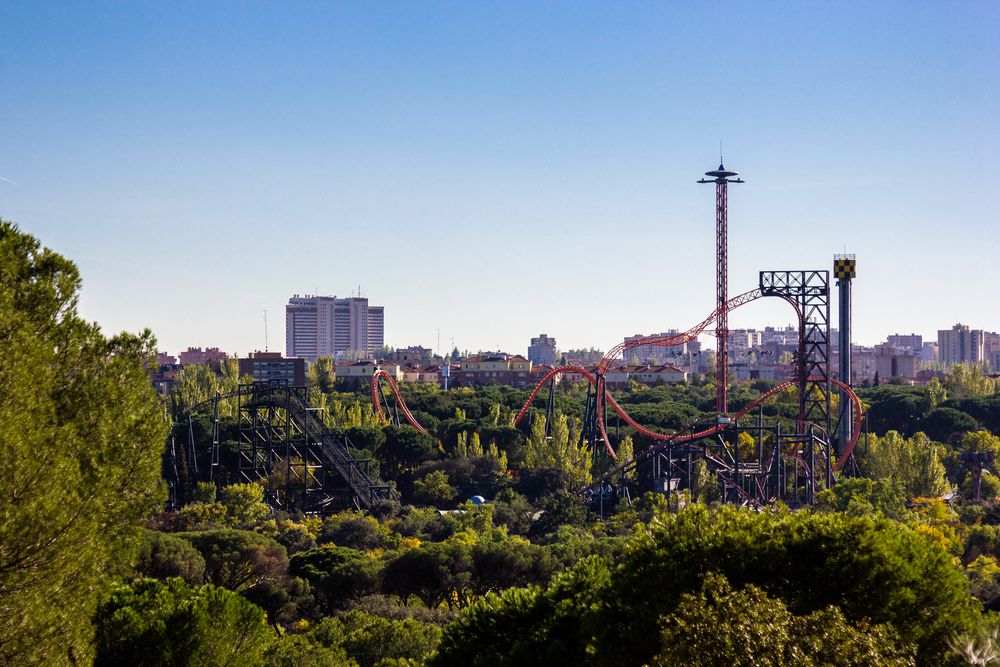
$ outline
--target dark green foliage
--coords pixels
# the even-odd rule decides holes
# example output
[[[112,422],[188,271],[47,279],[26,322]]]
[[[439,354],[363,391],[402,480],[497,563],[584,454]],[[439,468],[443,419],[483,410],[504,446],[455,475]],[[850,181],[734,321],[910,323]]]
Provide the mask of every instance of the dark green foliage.
[[[498,493],[494,501],[494,522],[499,526],[505,526],[511,535],[526,535],[530,529],[536,509],[522,496],[511,488],[507,488]]]
[[[287,552],[290,556],[298,552],[307,551],[316,547],[316,541],[306,527],[289,519],[268,520],[257,526],[256,531],[270,537],[286,548]]]
[[[380,529],[378,521],[371,517],[358,513],[343,513],[329,517],[325,520],[320,538],[321,543],[332,543],[337,546],[347,547],[358,550],[369,550],[383,546],[384,534]]]
[[[643,403],[627,406],[626,409],[631,417],[644,426],[669,432],[682,429],[702,418],[701,411],[689,404],[680,402],[672,403]]]
[[[962,562],[966,564],[970,563],[980,556],[987,555],[1000,560],[1000,526],[979,525],[971,528],[966,538],[964,551],[962,557]]]
[[[590,518],[589,512],[577,496],[566,491],[558,491],[543,498],[539,505],[541,516],[535,520],[529,533],[534,536],[543,536],[553,532],[563,526],[580,526],[585,524]]]
[[[212,503],[216,501],[217,497],[217,488],[215,484],[210,482],[198,482],[192,490],[190,498],[191,502],[204,503]],[[202,415],[195,413],[191,418],[200,418],[204,417],[207,421],[208,415]],[[206,432],[210,432],[207,427]]]
[[[344,433],[355,447],[365,450],[374,455],[383,445],[385,441],[385,434],[383,429],[374,427],[352,427],[344,430]]]
[[[940,407],[932,410],[919,422],[920,430],[924,431],[932,440],[952,444],[956,443],[965,433],[977,430],[978,426],[976,420],[967,414],[951,407]]]
[[[717,665],[755,667],[882,666],[906,667],[913,664],[912,647],[902,642],[890,626],[859,627],[850,624],[838,608],[833,606],[801,616],[793,615],[781,600],[771,597],[753,584],[735,592],[724,577],[709,572],[698,595],[685,593],[674,612],[662,619],[662,648],[652,661],[653,667],[713,667]]]
[[[96,631],[97,665],[115,665],[126,664],[144,666],[258,664],[264,650],[273,640],[273,632],[267,627],[264,611],[230,591],[210,585],[192,588],[179,579],[171,579],[165,582],[146,579],[118,589],[98,610],[95,620]]]
[[[895,430],[906,436],[911,436],[918,430],[917,426],[930,408],[930,401],[926,393],[922,388],[894,385],[882,385],[876,388],[862,392],[863,399],[871,405],[867,413],[869,430],[880,434],[890,430]]]
[[[905,518],[906,510],[906,498],[899,486],[883,479],[875,480],[864,478],[842,479],[830,489],[825,489],[817,495],[817,510],[844,512],[852,516],[886,517],[901,520]]]
[[[580,621],[589,605],[596,604],[595,592],[605,590],[610,584],[611,570],[601,559],[587,559],[577,564],[571,573],[557,575],[545,591],[534,588],[512,588],[497,594],[491,594],[475,604],[447,627],[436,656],[428,663],[435,667],[523,667],[529,665],[554,665],[589,664],[586,651],[587,640],[581,632]],[[624,660],[621,665],[634,664]]]
[[[523,458],[524,435],[516,428],[509,426],[502,426],[482,425],[479,429],[480,436],[483,443],[495,443],[500,451],[506,453],[510,464],[515,465],[519,464]]]
[[[294,555],[291,560],[290,573],[309,582],[319,605],[325,614],[331,614],[344,607],[349,601],[374,592],[378,586],[381,562],[353,549],[343,547],[327,546]]]
[[[983,398],[964,398],[945,401],[941,407],[946,408],[953,408],[967,415],[978,422],[981,426],[995,434],[1000,434],[1000,396],[994,396]]]
[[[474,545],[471,552],[472,564],[472,575],[470,583],[473,593],[481,595],[491,592],[498,592],[511,587],[546,583],[551,577],[558,564],[547,549],[524,541],[511,539],[500,542],[485,542]]]
[[[231,529],[178,533],[178,536],[191,543],[204,557],[206,565],[205,575],[208,582],[234,591],[245,590],[279,578],[287,569],[288,561],[285,549],[272,539],[254,532]]]
[[[403,426],[388,426],[383,429],[385,439],[378,452],[393,477],[398,476],[400,469],[412,469],[418,464],[433,456],[437,450],[437,441],[432,437],[424,434],[409,425]]]
[[[441,631],[438,627],[411,619],[397,621],[389,620],[358,611],[352,611],[340,617],[324,619],[309,635],[310,639],[318,644],[342,649],[362,667],[374,667],[386,661],[401,660],[420,660],[434,650],[440,640]]]
[[[456,495],[455,488],[450,484],[447,474],[441,470],[436,470],[416,479],[413,484],[414,489],[413,496],[415,500],[437,507],[447,507]]]
[[[303,591],[288,576],[289,561],[284,547],[268,537],[249,531],[225,529],[177,534],[193,545],[205,559],[205,578],[206,582],[237,592],[266,610],[273,621],[289,611],[285,608],[294,602],[294,597],[301,595]]]
[[[451,597],[454,592],[461,597],[472,579],[472,560],[469,545],[457,542],[426,544],[420,547],[403,551],[387,563],[382,574],[382,584],[384,592],[400,596],[405,601],[414,596],[420,599],[426,606],[434,608],[446,601],[451,605],[462,602]]]
[[[499,468],[495,460],[485,456],[450,458],[424,463],[415,474],[419,477],[440,471],[445,473],[456,494],[454,498],[455,502],[463,502],[475,495],[480,495],[486,498],[492,498],[501,490],[509,485],[508,479]]]
[[[312,641],[304,635],[285,635],[275,642],[264,654],[264,666],[269,667],[354,667],[358,664],[347,656],[346,651],[339,647],[328,647]]]
[[[175,577],[181,578],[189,584],[196,585],[204,583],[205,569],[205,561],[200,552],[192,546],[190,542],[174,535],[150,530],[141,530],[139,540],[137,558],[135,569],[137,575],[141,578],[165,579]]]
[[[527,469],[523,468],[519,471],[517,481],[514,488],[532,502],[536,502],[546,495],[551,493],[560,491],[567,492],[571,490],[571,478],[563,468],[547,468]]]
[[[931,546],[915,532],[892,522],[832,515],[815,515],[804,513],[769,515],[728,508],[712,512],[695,508],[670,517],[661,524],[655,524],[636,550],[624,557],[615,587],[617,591],[605,613],[631,598],[643,601],[633,606],[624,631],[642,638],[648,615],[663,608],[664,599],[675,601],[678,593],[691,591],[707,572],[714,570],[724,574],[736,587],[752,583],[784,601],[794,614],[805,614],[834,605],[840,607],[851,621],[869,620],[875,623],[892,623],[902,635],[917,643],[923,660],[933,662],[945,654],[948,635],[968,621],[972,611],[968,602],[968,584],[944,550]],[[638,641],[634,643],[636,658],[649,649]],[[611,639],[599,631],[598,645]]]
[[[76,311],[80,279],[75,265],[0,219],[0,440],[4,457],[0,470],[0,620],[0,664],[25,664],[76,660],[86,663],[91,653],[91,618],[112,573],[128,574],[131,527],[153,513],[165,498],[159,470],[167,428],[144,366],[155,348],[150,333],[105,338],[97,325],[81,320]]]
[[[621,536],[598,538],[591,532],[577,527],[565,526],[549,537],[551,541],[547,547],[563,568],[569,568],[586,558],[592,556],[598,556],[610,563],[617,562],[628,546],[630,540]]]
[[[976,615],[969,601],[968,582],[943,549],[932,545],[914,531],[890,521],[833,514],[787,513],[768,514],[725,507],[713,512],[695,506],[670,517],[658,517],[611,568],[602,561],[584,561],[541,592],[508,591],[477,605],[448,629],[435,665],[542,664],[554,649],[561,664],[637,665],[649,662],[658,653],[658,619],[675,611],[682,594],[698,592],[707,573],[717,571],[739,588],[751,583],[784,603],[792,614],[805,615],[837,605],[849,622],[891,623],[902,636],[916,643],[920,664],[941,664],[950,634],[968,628]]]

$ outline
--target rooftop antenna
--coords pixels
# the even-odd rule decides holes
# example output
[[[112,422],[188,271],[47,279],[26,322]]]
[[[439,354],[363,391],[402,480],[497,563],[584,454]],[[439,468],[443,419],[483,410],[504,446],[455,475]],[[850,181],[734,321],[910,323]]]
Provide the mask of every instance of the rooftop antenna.
[[[268,350],[268,339],[267,316],[267,311],[265,308],[263,311],[264,328],[265,342],[265,352],[269,351]]]

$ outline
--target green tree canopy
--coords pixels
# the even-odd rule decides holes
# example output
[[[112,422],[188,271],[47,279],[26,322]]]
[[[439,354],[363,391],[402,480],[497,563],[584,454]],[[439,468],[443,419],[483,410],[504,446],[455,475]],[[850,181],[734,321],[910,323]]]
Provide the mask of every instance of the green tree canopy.
[[[150,333],[105,338],[96,324],[84,322],[76,313],[80,278],[75,266],[8,222],[0,221],[0,436],[4,458],[0,473],[0,586],[0,662],[24,664],[57,660],[57,655],[86,662],[91,650],[91,618],[109,574],[126,569],[128,526],[150,514],[164,499],[159,466],[168,428],[144,366],[155,348]]]
[[[205,561],[200,552],[192,546],[190,542],[178,536],[157,531],[141,529],[139,543],[137,563],[135,567],[136,574],[142,578],[164,579],[178,577],[190,584],[196,585],[204,583]]]
[[[260,664],[262,651],[273,641],[273,634],[267,626],[264,611],[232,592],[215,586],[190,587],[180,579],[171,579],[165,582],[145,579],[116,590],[108,601],[100,606],[95,617],[97,657],[95,665],[112,665],[129,664],[143,667],[185,665],[221,666],[235,664]]]
[[[832,514],[755,512],[727,507],[713,511],[697,505],[670,516],[660,515],[637,535],[613,567],[600,560],[585,560],[568,572],[556,577],[546,589],[513,589],[486,597],[448,627],[432,665],[520,665],[543,664],[639,665],[649,663],[659,651],[659,619],[676,611],[683,595],[698,592],[708,573],[716,571],[738,588],[752,584],[783,603],[793,615],[803,616],[835,606],[842,611],[848,623],[890,624],[917,648],[916,657],[921,664],[942,664],[952,634],[970,627],[975,620],[967,579],[943,548],[933,545],[915,531],[893,521]]]
[[[713,667],[717,665],[756,667],[802,667],[870,665],[904,667],[913,665],[912,650],[891,626],[851,625],[839,609],[833,606],[801,616],[793,615],[782,600],[773,598],[753,584],[735,592],[724,576],[709,572],[700,593],[683,593],[676,609],[662,620],[661,649],[652,662],[654,667]]]
[[[863,469],[872,477],[885,480],[899,487],[908,498],[939,496],[947,492],[949,487],[945,474],[945,469],[940,459],[938,447],[921,431],[906,439],[895,431],[889,431],[883,436],[870,436],[865,454],[859,456]]]
[[[354,549],[343,547],[327,546],[296,554],[291,561],[291,573],[309,581],[320,605],[326,614],[332,614],[343,607],[348,601],[373,592],[377,589],[381,567],[380,561]]]

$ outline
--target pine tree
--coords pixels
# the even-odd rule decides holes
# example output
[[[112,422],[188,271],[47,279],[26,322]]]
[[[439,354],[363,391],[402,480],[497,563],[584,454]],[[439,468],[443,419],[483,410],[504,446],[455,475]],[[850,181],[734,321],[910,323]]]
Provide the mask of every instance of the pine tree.
[[[8,222],[0,221],[0,397],[0,441],[3,453],[0,480],[0,620],[0,665],[91,661],[92,619],[100,595],[108,588],[110,575],[122,569],[130,527],[154,511],[165,499],[160,483],[160,461],[168,428],[143,364],[152,358],[155,343],[149,332],[105,338],[97,325],[85,322],[76,312],[80,279],[75,266]]]

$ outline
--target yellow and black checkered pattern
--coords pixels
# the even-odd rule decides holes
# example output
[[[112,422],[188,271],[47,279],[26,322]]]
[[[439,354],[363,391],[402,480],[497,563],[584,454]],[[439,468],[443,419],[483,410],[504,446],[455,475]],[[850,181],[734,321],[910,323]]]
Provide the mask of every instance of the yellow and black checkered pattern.
[[[836,258],[834,261],[834,275],[836,279],[853,279],[856,275],[856,260],[848,258]]]

